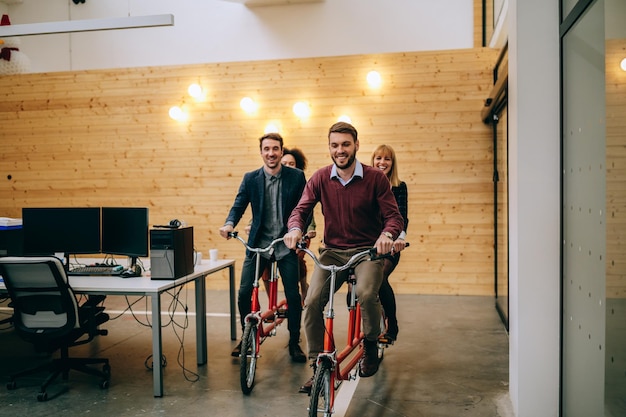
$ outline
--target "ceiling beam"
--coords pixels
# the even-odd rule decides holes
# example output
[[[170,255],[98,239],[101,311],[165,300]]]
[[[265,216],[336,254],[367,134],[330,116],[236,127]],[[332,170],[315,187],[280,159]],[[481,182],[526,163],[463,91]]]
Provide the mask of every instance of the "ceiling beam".
[[[223,0],[226,1],[244,4],[248,7],[263,6],[269,6],[288,5],[292,4],[315,3],[320,3],[326,0]]]
[[[140,28],[166,26],[174,26],[174,14],[164,14],[162,15],[134,16],[115,18],[76,20],[48,22],[0,26],[0,37],[38,35],[79,32]]]

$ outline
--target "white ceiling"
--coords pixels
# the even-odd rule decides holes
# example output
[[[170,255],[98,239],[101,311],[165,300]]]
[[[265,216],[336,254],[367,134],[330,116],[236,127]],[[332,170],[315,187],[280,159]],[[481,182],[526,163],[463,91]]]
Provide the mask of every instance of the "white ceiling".
[[[265,6],[286,5],[290,4],[311,3],[317,3],[326,1],[324,0],[222,0],[226,1],[244,4],[249,7],[260,6]],[[22,1],[18,0],[16,1]]]

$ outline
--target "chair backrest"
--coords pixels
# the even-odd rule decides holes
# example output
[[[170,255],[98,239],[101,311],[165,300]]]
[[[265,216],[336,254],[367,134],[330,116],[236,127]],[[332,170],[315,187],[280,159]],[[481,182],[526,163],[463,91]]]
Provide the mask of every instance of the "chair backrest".
[[[15,328],[22,337],[30,341],[61,338],[80,326],[77,300],[68,282],[66,273],[60,260],[52,255],[45,257],[0,257],[0,271],[13,304]]]

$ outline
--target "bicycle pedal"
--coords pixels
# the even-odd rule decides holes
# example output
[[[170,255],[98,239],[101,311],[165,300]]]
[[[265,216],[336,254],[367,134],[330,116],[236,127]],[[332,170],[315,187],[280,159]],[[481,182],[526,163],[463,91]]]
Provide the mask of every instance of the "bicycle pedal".
[[[385,344],[383,345],[389,346],[394,344],[394,340],[383,336],[380,336],[378,339],[378,343],[381,344]]]

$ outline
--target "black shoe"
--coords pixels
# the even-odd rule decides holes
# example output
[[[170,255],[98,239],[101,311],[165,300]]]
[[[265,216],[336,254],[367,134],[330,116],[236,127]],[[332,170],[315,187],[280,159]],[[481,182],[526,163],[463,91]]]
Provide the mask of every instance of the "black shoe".
[[[390,320],[388,324],[388,328],[386,333],[385,333],[384,337],[392,342],[397,340],[398,330],[397,322],[393,322]]]
[[[233,350],[231,353],[231,356],[234,357],[239,357],[241,353],[241,340]]]
[[[359,363],[359,377],[369,377],[374,375],[378,370],[379,365],[378,350],[377,341],[363,340],[364,350],[362,358]]]
[[[315,376],[316,368],[316,360],[311,360],[310,367],[312,368],[313,372],[312,376],[299,388],[299,393],[305,393],[309,395],[310,395]]]
[[[307,358],[297,342],[295,343],[290,343],[288,347],[289,349],[289,353],[291,357],[293,362],[301,363],[305,363],[307,360]]]
[[[306,381],[299,389],[299,393],[305,393],[309,395],[311,394],[312,387],[314,380],[314,375],[312,375],[309,380]]]

